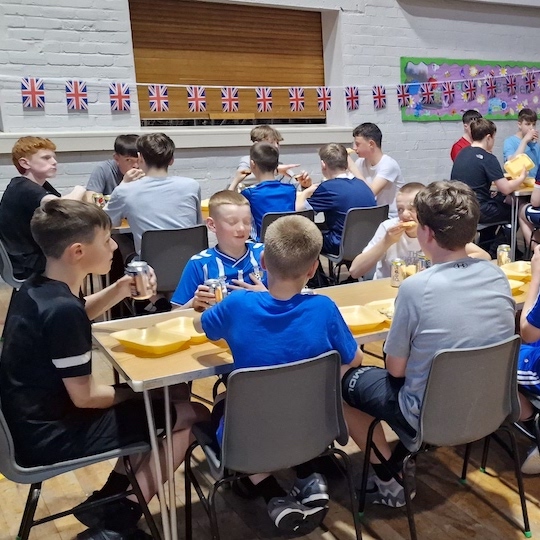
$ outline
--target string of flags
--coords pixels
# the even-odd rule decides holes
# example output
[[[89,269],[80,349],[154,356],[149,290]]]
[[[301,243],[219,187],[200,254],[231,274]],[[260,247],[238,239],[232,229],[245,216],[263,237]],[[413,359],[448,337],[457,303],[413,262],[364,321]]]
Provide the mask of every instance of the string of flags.
[[[417,99],[423,106],[435,103],[436,90],[440,93],[445,107],[453,104],[457,90],[465,101],[475,101],[478,91],[485,91],[489,99],[495,98],[500,88],[504,88],[509,95],[516,95],[518,91],[518,76],[514,74],[498,77],[490,75],[482,79],[466,79],[458,81],[434,81],[399,84],[389,88],[395,88],[398,107],[403,108],[412,105],[411,84],[417,85]],[[149,111],[157,113],[170,111],[169,87],[185,87],[188,109],[193,114],[207,111],[207,88],[220,88],[222,111],[226,113],[238,112],[240,107],[239,90],[249,88],[255,92],[257,112],[266,113],[273,111],[273,91],[278,88],[264,87],[224,87],[184,85],[147,84]],[[21,96],[23,108],[32,109],[44,109],[46,101],[45,81],[41,78],[26,77],[21,79]],[[88,97],[87,82],[80,80],[65,80],[65,102],[69,111],[88,111]],[[109,85],[110,108],[112,112],[129,112],[131,108],[131,92],[129,83],[112,81]],[[289,110],[294,113],[304,111],[306,104],[305,89],[314,87],[288,87]],[[347,111],[359,110],[361,86],[347,86],[338,88],[343,91]],[[331,87],[316,87],[317,105],[319,111],[326,112],[332,108],[333,93]],[[383,85],[374,85],[371,90],[374,110],[378,110],[387,108],[387,87]],[[537,87],[537,75],[540,70],[523,72],[521,82],[525,93],[533,93]],[[502,79],[504,84],[498,85],[496,79]]]

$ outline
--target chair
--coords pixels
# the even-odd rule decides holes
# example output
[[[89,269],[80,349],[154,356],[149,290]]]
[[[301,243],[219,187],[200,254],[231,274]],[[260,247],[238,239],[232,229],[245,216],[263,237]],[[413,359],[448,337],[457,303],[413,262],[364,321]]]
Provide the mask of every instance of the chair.
[[[267,227],[272,223],[281,217],[292,215],[300,215],[305,217],[313,221],[315,217],[315,212],[311,209],[307,210],[292,212],[271,212],[264,214],[262,221],[261,228],[260,241],[264,243],[264,238]]]
[[[374,235],[378,227],[388,216],[389,205],[363,208],[352,208],[348,211],[345,219],[343,231],[338,255],[334,255],[326,253],[320,253],[329,260],[329,276],[332,284],[339,284],[339,280],[340,270],[342,265],[352,261],[367,245]]]
[[[235,370],[229,377],[225,409],[223,442],[220,456],[215,451],[207,431],[200,424],[192,427],[196,441],[188,450],[185,461],[186,515],[186,540],[192,540],[192,526],[191,483],[193,485],[210,519],[213,539],[220,540],[215,505],[215,497],[219,487],[238,478],[263,471],[274,471],[291,467],[323,455],[340,455],[346,467],[350,499],[357,539],[361,538],[359,519],[355,510],[355,495],[349,458],[342,450],[333,447],[334,440],[344,445],[349,438],[342,411],[340,372],[340,356],[335,350],[315,358],[292,363],[266,367]],[[216,481],[210,489],[208,497],[205,497],[191,467],[192,452],[199,444],[203,449],[212,475]]]
[[[0,274],[3,280],[14,289],[18,290],[24,282],[24,280],[18,279],[14,276],[12,264],[7,251],[3,242],[0,240]]]
[[[72,514],[74,510],[91,509],[124,497],[130,494],[135,494],[142,509],[152,536],[157,539],[162,538],[144,499],[137,481],[131,467],[130,456],[150,452],[150,446],[145,442],[136,443],[110,451],[94,455],[44,466],[26,467],[20,466],[16,460],[13,442],[10,431],[0,406],[0,472],[8,479],[19,484],[31,484],[17,537],[17,540],[27,540],[31,529],[35,526]],[[77,506],[66,511],[60,512],[38,520],[33,520],[41,492],[42,482],[58,475],[100,462],[122,457],[125,468],[132,487],[129,491],[97,501]]]
[[[208,248],[208,238],[206,225],[199,225],[194,227],[181,229],[147,231],[143,233],[141,245],[141,259],[147,262],[155,271],[159,292],[174,292],[179,282],[184,267],[193,255]]]
[[[499,429],[506,431],[510,438],[523,516],[525,537],[530,537],[530,530],[516,441],[510,426],[519,416],[520,409],[517,391],[517,363],[520,339],[517,335],[494,345],[474,348],[440,350],[433,359],[420,414],[419,430],[415,438],[400,438],[410,452],[405,458],[402,471],[403,480],[396,478],[402,482],[404,487],[407,513],[411,538],[416,540],[417,536],[412,507],[410,481],[405,473],[409,461],[419,454],[441,446],[454,446],[466,444],[464,461],[461,478],[462,483],[466,483],[466,475],[472,442],[488,437]],[[372,449],[382,462],[385,462],[372,440],[374,429],[379,422],[376,418],[371,424],[368,433],[359,506],[360,514],[364,511],[369,463],[369,456]],[[487,444],[482,462],[484,469],[487,456]]]

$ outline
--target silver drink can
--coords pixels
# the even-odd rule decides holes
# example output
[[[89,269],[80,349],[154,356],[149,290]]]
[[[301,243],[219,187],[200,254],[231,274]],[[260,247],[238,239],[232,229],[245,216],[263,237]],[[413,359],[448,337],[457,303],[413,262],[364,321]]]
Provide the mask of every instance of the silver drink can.
[[[213,303],[218,303],[222,301],[225,296],[227,296],[228,292],[224,281],[220,279],[207,279],[204,283],[204,285],[208,286],[211,293],[213,293],[215,297],[215,302]]]
[[[131,261],[126,267],[125,274],[131,276],[134,280],[134,285],[132,285],[132,298],[138,300],[143,300],[151,298],[154,294],[150,285],[150,273],[148,264],[143,261]]]
[[[422,271],[430,267],[431,265],[430,261],[423,253],[419,253],[417,258],[417,262],[416,267],[417,273]]]
[[[399,258],[395,258],[397,259],[392,260],[391,273],[391,287],[400,287],[405,277],[405,261]]]
[[[497,262],[498,266],[502,266],[503,265],[511,262],[510,252],[511,250],[510,246],[506,244],[502,244],[497,247]]]

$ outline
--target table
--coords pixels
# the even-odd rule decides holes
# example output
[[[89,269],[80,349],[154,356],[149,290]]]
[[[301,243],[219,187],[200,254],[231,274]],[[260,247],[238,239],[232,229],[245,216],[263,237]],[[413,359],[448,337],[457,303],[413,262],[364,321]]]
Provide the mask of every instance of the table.
[[[514,262],[515,258],[517,239],[517,234],[519,211],[519,203],[518,199],[524,197],[530,197],[534,188],[532,187],[523,187],[511,193],[511,260]]]
[[[120,225],[115,227],[111,227],[111,234],[126,234],[131,233],[131,229],[129,224],[126,218],[123,218]]]

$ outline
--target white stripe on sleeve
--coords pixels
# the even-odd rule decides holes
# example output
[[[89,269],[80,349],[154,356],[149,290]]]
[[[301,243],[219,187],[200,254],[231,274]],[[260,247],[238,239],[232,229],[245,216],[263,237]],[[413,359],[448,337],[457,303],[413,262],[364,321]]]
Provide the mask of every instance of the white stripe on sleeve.
[[[79,355],[57,359],[53,359],[52,361],[56,368],[60,369],[64,369],[77,366],[83,365],[87,363],[91,360],[91,351],[86,352],[86,353]]]

